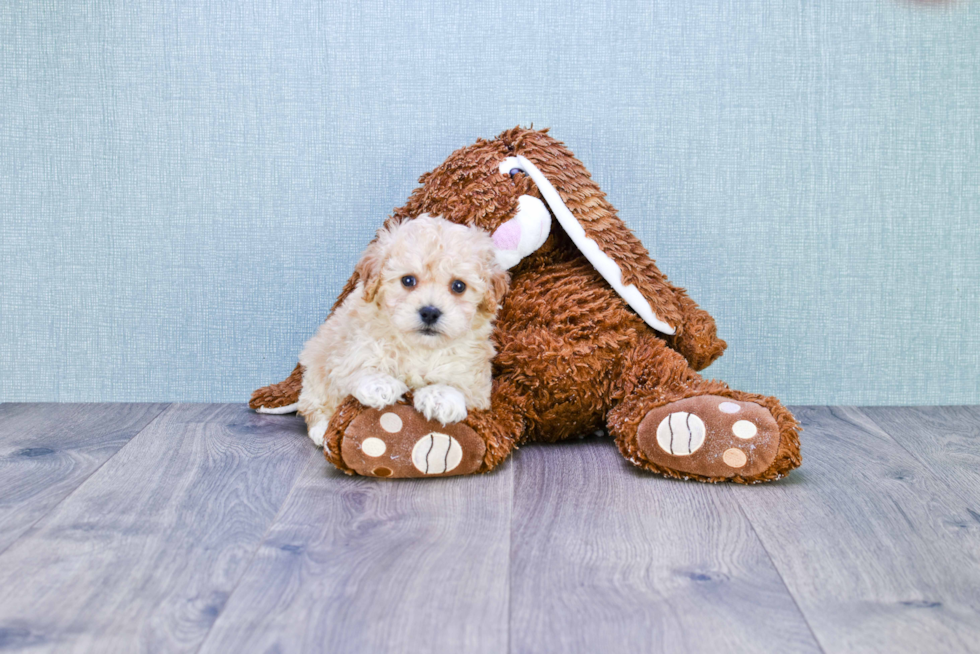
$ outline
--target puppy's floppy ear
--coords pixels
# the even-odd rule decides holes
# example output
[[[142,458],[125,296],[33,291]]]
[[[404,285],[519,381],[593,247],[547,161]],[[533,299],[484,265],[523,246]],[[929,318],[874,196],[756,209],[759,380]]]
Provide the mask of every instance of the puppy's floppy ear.
[[[487,285],[487,289],[478,308],[479,311],[491,315],[495,314],[509,288],[510,278],[509,272],[495,262],[491,266],[491,273]]]
[[[382,228],[378,233],[377,237],[365,250],[355,268],[355,272],[363,285],[363,300],[368,303],[374,303],[381,285],[382,277],[381,273],[387,254],[390,231],[386,228]]]

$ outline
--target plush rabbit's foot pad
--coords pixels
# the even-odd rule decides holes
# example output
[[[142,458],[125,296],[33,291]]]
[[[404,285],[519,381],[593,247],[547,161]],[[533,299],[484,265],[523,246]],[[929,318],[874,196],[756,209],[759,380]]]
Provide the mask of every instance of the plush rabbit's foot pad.
[[[398,404],[381,409],[367,409],[351,423],[345,432],[341,445],[341,454],[345,463],[360,475],[385,478],[409,478],[453,476],[474,473],[481,467],[486,449],[485,443],[472,429],[461,423],[445,425],[427,419],[410,406]]]
[[[705,395],[677,401],[650,411],[643,419],[638,427],[637,442],[641,451],[653,464],[682,473],[689,473],[715,479],[724,479],[737,477],[748,478],[763,472],[772,464],[776,457],[779,443],[779,431],[776,421],[766,408],[751,402],[742,402],[719,396]]]

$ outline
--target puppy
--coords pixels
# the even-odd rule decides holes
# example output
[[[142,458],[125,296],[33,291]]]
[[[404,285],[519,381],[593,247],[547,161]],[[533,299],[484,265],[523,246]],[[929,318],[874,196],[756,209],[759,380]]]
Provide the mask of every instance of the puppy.
[[[414,407],[428,419],[447,424],[465,419],[468,409],[489,409],[491,388],[491,361],[495,353],[491,340],[492,322],[509,282],[509,275],[496,260],[496,251],[491,237],[479,228],[463,226],[425,214],[380,230],[376,239],[366,250],[356,268],[359,280],[355,289],[306,344],[299,358],[305,369],[297,410],[307,421],[309,437],[320,447],[329,421],[337,406],[350,394],[364,405],[379,409],[397,402],[409,389],[413,390]]]

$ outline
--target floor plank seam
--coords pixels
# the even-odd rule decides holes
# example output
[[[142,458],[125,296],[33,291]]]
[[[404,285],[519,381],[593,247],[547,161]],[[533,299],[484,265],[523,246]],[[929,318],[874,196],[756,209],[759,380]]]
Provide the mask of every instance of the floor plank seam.
[[[511,459],[508,463],[512,469],[511,476],[511,507],[509,525],[507,566],[507,631],[506,650],[507,654],[511,654],[512,650],[512,610],[513,606],[512,581],[514,542],[514,522],[516,514],[517,488],[517,474],[515,457],[511,457]]]
[[[941,475],[934,469],[929,461],[922,458],[889,433],[883,425],[863,410],[868,407],[857,407],[856,410],[873,424],[877,429],[927,471],[935,480],[941,484],[945,484]],[[951,486],[947,485],[955,497],[964,502],[968,511],[972,511],[971,507],[975,504],[969,497],[962,495],[958,486],[953,485]]]
[[[211,633],[231,602],[243,580],[249,572],[258,553],[267,540],[270,533],[280,518],[284,509],[295,492],[299,481],[303,478],[306,471],[319,456],[315,450],[310,456],[310,460],[304,468],[294,479],[289,492],[285,495],[281,504],[252,553],[250,553],[248,562],[243,568],[241,574],[228,594],[227,598],[222,607],[215,617],[198,647],[194,650],[195,654],[201,651],[207,643]]]
[[[779,576],[780,581],[785,589],[787,594],[792,600],[796,608],[807,627],[815,643],[820,650],[826,654],[827,651],[815,632],[806,614],[802,609],[796,597],[786,582],[783,573],[779,568],[769,551],[769,549],[759,533],[756,529],[754,524],[745,510],[739,497],[730,489],[728,489],[729,494],[734,496],[735,502],[741,514],[746,521],[766,555],[772,566]]]
[[[164,415],[175,404],[166,402],[155,416],[140,429],[133,434],[117,451],[107,458],[95,468],[68,493],[28,526],[22,534],[0,551],[0,557],[16,544],[32,533],[35,526],[54,512],[61,505],[70,498],[109,462],[142,433]]]

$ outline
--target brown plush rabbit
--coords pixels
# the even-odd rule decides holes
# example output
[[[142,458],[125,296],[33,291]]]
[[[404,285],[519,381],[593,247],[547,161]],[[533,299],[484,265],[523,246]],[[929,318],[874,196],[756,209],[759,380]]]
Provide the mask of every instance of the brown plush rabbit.
[[[399,220],[426,214],[481,228],[492,234],[513,279],[496,321],[491,409],[471,411],[464,421],[448,425],[428,421],[412,408],[410,399],[381,410],[365,408],[350,396],[333,415],[323,442],[327,458],[345,472],[378,477],[416,477],[455,475],[492,470],[523,442],[560,440],[607,428],[624,456],[637,466],[671,477],[751,483],[778,479],[801,463],[797,422],[777,399],[730,389],[724,382],[706,380],[697,373],[722,354],[727,344],[717,338],[714,320],[660,272],[642,244],[620,219],[584,166],[564,145],[543,131],[514,128],[489,141],[483,140],[454,152],[443,164],[420,178],[421,185],[390,219]],[[299,394],[303,370],[298,366],[288,380],[254,392],[250,405],[259,410],[282,413],[291,409]],[[361,448],[367,438],[384,440],[384,454],[371,456],[382,448]],[[340,301],[357,286],[357,273],[346,283]]]

